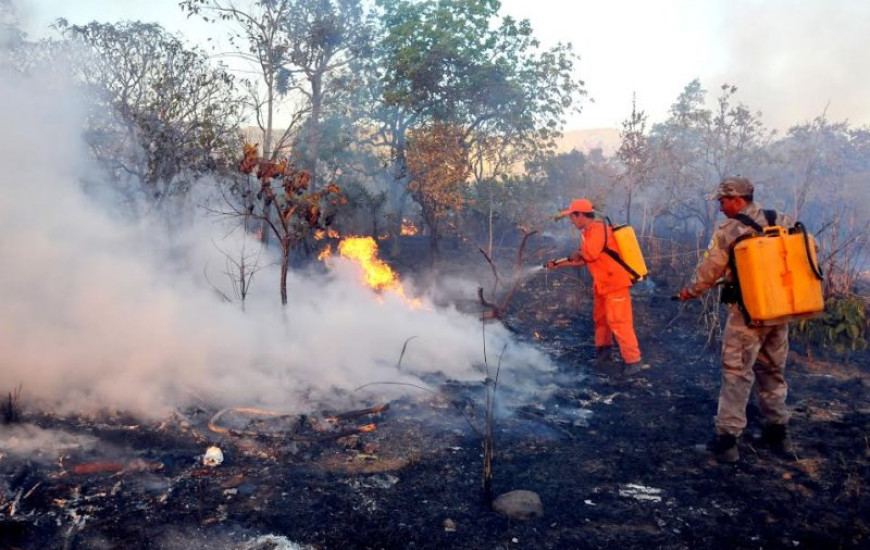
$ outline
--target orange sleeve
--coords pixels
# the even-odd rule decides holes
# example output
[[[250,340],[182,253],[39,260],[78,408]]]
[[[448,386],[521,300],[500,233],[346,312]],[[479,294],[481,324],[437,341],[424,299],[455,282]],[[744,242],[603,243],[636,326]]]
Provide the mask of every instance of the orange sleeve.
[[[588,226],[584,232],[580,250],[584,261],[588,263],[597,261],[603,252],[605,244],[605,225],[601,222],[595,222]]]

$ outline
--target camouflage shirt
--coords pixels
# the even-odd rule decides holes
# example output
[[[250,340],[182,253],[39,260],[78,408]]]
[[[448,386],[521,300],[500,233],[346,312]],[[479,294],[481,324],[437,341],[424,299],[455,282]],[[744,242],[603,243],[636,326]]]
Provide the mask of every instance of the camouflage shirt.
[[[719,225],[714,232],[709,245],[698,264],[687,288],[692,295],[697,296],[720,282],[733,282],[734,278],[729,265],[729,255],[738,238],[744,235],[756,233],[753,228],[736,219],[728,218]],[[753,201],[740,212],[764,227],[768,225],[763,209]],[[777,212],[774,224],[785,227],[790,227],[794,224],[790,217],[784,214]]]

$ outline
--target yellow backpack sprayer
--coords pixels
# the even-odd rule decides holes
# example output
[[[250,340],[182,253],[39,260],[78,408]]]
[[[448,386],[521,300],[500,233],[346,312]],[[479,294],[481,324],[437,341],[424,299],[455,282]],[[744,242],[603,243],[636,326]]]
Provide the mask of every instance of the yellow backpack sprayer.
[[[729,260],[737,282],[736,300],[747,317],[747,324],[763,326],[817,317],[824,312],[824,303],[822,285],[823,275],[817,259],[817,244],[800,221],[790,229],[774,225],[776,212],[765,210],[768,226],[763,228],[747,216],[739,215],[734,218],[755,229],[756,234],[741,238],[734,246]]]

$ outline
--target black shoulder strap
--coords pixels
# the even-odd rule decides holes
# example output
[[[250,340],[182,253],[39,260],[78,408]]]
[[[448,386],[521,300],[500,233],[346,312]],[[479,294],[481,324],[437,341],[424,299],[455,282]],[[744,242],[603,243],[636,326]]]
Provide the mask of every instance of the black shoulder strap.
[[[628,272],[631,277],[634,282],[642,277],[632,268],[612,249],[607,248],[603,251],[606,253]]]
[[[763,233],[763,227],[744,213],[739,213],[732,218],[754,229],[758,233]],[[777,214],[775,210],[763,210],[764,215],[768,226],[772,226],[775,225]]]
[[[609,256],[628,272],[633,282],[638,280],[642,277],[622,259],[616,251],[607,246],[607,232],[608,226],[613,230],[613,225],[609,217],[605,216],[605,225],[604,229],[605,233],[605,242],[603,252]]]
[[[750,227],[758,233],[763,233],[763,228],[755,221],[744,213],[738,213],[732,218]]]

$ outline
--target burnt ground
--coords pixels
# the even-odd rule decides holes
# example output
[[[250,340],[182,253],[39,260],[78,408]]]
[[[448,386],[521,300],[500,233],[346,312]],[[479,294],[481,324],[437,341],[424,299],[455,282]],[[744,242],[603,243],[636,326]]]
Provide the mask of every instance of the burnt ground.
[[[38,448],[26,456],[0,451],[0,549],[108,549],[291,548],[290,541],[314,549],[703,548],[755,549],[794,548],[854,549],[870,547],[870,413],[867,353],[810,361],[793,352],[788,368],[796,457],[780,458],[752,441],[760,426],[758,410],[750,405],[750,425],[740,444],[741,461],[722,466],[695,448],[710,438],[719,382],[717,343],[708,346],[699,303],[682,306],[666,298],[676,289],[639,287],[634,298],[637,330],[649,369],[630,381],[615,380],[594,368],[588,291],[581,276],[541,276],[527,282],[513,299],[506,321],[519,338],[536,343],[553,355],[560,371],[538,388],[535,399],[494,420],[493,494],[522,489],[536,492],[543,502],[544,516],[523,522],[495,513],[482,497],[482,438],[476,430],[483,418],[484,388],[441,381],[439,391],[391,402],[385,411],[326,422],[331,410],[296,418],[261,418],[259,424],[230,410],[220,421],[238,431],[218,433],[207,426],[217,411],[204,406],[151,425],[115,414],[100,418],[57,417],[49,412],[24,410],[20,421],[0,427],[6,437],[26,438],[34,427],[67,437],[59,459]],[[219,445],[226,459],[218,467],[206,468],[200,459],[209,445]],[[371,422],[378,424],[375,431],[339,437],[343,432]],[[508,408],[511,388],[502,382],[495,395]]]

